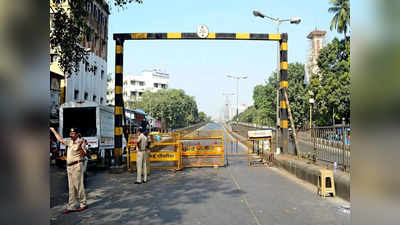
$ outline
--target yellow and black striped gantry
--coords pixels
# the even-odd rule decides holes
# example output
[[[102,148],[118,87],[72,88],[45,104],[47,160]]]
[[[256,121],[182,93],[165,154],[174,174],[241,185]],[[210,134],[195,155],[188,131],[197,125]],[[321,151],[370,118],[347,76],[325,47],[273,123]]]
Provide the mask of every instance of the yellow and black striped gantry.
[[[280,122],[282,142],[284,150],[287,150],[288,142],[288,112],[284,94],[287,90],[288,86],[288,43],[287,45],[288,37],[287,33],[279,34],[255,33],[208,33],[208,36],[204,38],[198,36],[197,33],[186,33],[182,32],[172,33],[166,32],[168,33],[117,33],[113,35],[113,39],[116,41],[115,70],[115,108],[114,112],[115,118],[115,140],[114,138],[115,150],[114,152],[117,157],[121,156],[122,150],[123,129],[122,125],[123,103],[123,57],[124,41],[127,40],[245,40],[268,41],[278,41],[280,45],[280,93],[279,97],[280,105]]]

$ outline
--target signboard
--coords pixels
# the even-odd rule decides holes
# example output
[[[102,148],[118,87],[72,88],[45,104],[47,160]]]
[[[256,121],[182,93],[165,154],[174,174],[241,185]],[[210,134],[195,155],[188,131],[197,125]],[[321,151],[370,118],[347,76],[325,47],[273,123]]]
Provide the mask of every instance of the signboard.
[[[205,156],[210,155],[220,155],[224,153],[223,148],[223,146],[188,146],[183,148],[182,153],[183,156],[196,155],[201,155]]]
[[[161,161],[177,161],[179,160],[179,156],[177,152],[150,152],[150,162]],[[131,153],[131,162],[136,162],[136,153],[135,151],[132,155]]]
[[[251,131],[248,131],[248,137],[251,138],[257,138],[268,137],[272,137],[272,130],[255,130]]]
[[[198,37],[203,38],[207,38],[209,33],[207,26],[200,24],[202,25],[199,25],[197,29],[197,33]]]

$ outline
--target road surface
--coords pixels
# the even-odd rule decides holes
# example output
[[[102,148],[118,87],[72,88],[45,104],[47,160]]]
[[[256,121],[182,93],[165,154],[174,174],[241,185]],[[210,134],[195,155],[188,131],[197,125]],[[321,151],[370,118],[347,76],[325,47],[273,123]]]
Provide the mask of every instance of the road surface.
[[[50,222],[55,225],[80,224],[99,224],[103,225],[124,224],[179,224],[242,225],[251,224],[310,225],[325,224],[329,225],[350,224],[350,213],[341,206],[346,206],[350,203],[337,198],[327,198],[323,199],[317,196],[315,188],[275,168],[265,167],[247,167],[247,161],[229,161],[229,166],[217,168],[186,168],[175,173],[166,171],[153,171],[147,184],[134,185],[136,173],[127,172],[120,174],[111,174],[105,171],[91,172],[87,179],[86,190],[89,209],[82,212],[64,215],[60,213],[64,208],[68,198],[68,191],[65,171],[52,167],[50,171],[51,181],[51,197]],[[238,152],[247,151],[241,143],[237,145],[230,140],[229,136],[225,133],[225,144],[228,151]],[[222,125],[211,123],[201,129],[222,129]]]

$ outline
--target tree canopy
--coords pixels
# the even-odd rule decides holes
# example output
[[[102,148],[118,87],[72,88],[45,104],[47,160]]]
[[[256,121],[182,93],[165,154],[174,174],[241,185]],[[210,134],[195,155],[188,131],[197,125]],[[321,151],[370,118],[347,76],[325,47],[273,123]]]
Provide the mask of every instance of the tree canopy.
[[[52,0],[50,3],[50,11],[53,27],[50,31],[50,48],[54,50],[57,55],[58,63],[61,69],[67,77],[79,71],[80,64],[88,62],[88,51],[83,48],[80,44],[82,39],[91,29],[88,25],[87,19],[89,14],[86,9],[87,3],[88,1],[97,2],[103,6],[103,0]],[[125,8],[128,4],[133,3],[142,4],[143,0],[107,0],[108,5],[113,5],[118,8]],[[68,3],[68,7],[63,7],[63,3]]]
[[[336,37],[334,40],[321,50],[317,63],[320,70],[319,74],[312,74],[310,82],[310,88],[313,92],[315,97],[316,115],[316,121],[317,125],[328,125],[334,123],[341,123],[341,118],[345,118],[349,123],[350,117],[350,45],[345,44],[345,40],[339,41]]]
[[[334,15],[331,21],[330,28],[331,31],[335,29],[336,29],[338,33],[343,33],[346,40],[346,35],[350,26],[350,4],[349,0],[330,0],[330,4],[332,4],[332,5],[328,10],[328,12],[333,13],[334,13]]]
[[[126,108],[133,109],[139,108],[143,110],[149,114],[156,119],[161,121],[165,121],[168,127],[174,129],[184,127],[201,122],[210,121],[210,118],[203,112],[198,112],[197,104],[193,96],[189,96],[182,90],[172,89],[167,90],[160,90],[154,93],[149,91],[143,93],[140,100],[136,101],[132,100],[127,102]]]
[[[268,79],[265,85],[257,85],[253,91],[253,97],[254,105],[249,107],[239,115],[239,120],[243,122],[250,122],[262,125],[275,126],[276,122],[276,71]],[[288,68],[288,79],[289,85],[288,92],[288,96],[294,120],[297,127],[303,126],[307,120],[307,115],[308,99],[306,95],[307,89],[304,83],[304,77],[305,73],[303,64],[296,62],[298,63],[289,63]]]

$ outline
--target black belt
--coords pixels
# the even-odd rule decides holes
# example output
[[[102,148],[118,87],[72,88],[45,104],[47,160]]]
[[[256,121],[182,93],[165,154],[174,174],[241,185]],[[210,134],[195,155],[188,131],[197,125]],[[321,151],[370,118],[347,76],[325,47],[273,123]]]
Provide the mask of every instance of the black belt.
[[[84,160],[77,160],[79,161],[75,161],[67,164],[67,166],[71,166],[79,163],[83,161]]]

